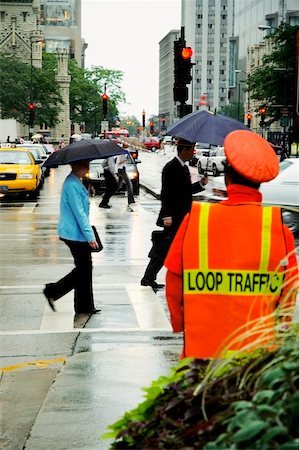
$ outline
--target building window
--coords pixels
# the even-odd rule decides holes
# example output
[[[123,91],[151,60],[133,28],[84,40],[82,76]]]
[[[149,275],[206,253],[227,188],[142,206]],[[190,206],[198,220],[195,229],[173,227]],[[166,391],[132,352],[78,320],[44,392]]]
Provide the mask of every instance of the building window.
[[[5,22],[5,11],[0,11],[0,20],[1,22]]]
[[[23,22],[26,22],[27,14],[29,13],[25,12],[22,12],[23,18]]]

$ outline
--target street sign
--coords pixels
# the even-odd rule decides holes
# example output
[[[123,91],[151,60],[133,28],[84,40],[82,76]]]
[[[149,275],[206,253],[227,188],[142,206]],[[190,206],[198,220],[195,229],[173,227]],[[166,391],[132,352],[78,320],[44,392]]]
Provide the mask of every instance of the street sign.
[[[104,133],[104,131],[108,131],[109,129],[109,121],[101,121],[101,133]]]
[[[285,127],[287,127],[289,124],[289,117],[287,116],[282,116],[280,119],[280,126]]]

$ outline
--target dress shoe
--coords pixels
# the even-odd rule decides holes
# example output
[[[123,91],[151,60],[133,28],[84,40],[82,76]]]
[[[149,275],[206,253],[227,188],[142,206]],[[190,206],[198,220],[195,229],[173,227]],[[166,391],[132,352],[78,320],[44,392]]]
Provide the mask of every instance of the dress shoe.
[[[144,286],[149,286],[153,288],[154,289],[163,289],[165,286],[165,284],[159,284],[155,281],[151,281],[144,279],[141,280],[141,285]]]
[[[91,309],[93,310],[87,311],[83,311],[77,312],[76,311],[75,316],[84,315],[91,315],[101,312],[101,309],[95,308]]]
[[[111,205],[107,204],[108,205],[103,204],[99,204],[100,209],[101,208],[110,209],[111,207]]]
[[[95,308],[91,310],[90,314],[96,314],[102,311],[100,310],[102,309]]]
[[[48,294],[47,290],[47,286],[43,291],[43,293],[45,296],[51,309],[55,312],[56,310],[54,305],[54,301],[56,301]]]

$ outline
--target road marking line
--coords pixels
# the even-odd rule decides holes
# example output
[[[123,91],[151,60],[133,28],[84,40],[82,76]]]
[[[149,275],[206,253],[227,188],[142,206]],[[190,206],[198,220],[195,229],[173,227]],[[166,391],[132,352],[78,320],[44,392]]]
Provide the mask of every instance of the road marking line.
[[[29,362],[21,363],[10,366],[0,368],[0,371],[13,371],[30,366],[35,366],[38,368],[46,368],[51,364],[61,363],[59,362],[65,363],[66,359],[67,358],[56,358],[54,359],[44,360],[40,360]]]
[[[54,313],[50,308],[46,301],[43,315],[40,327],[41,330],[66,330],[73,329],[74,324],[73,293],[67,293],[63,298],[59,299],[59,312]]]
[[[170,331],[171,327],[170,323],[161,305],[159,300],[154,292],[150,289],[146,288],[142,288],[136,285],[132,286],[125,285],[130,299],[136,315],[137,320],[142,330],[149,330],[162,329],[166,331]]]
[[[134,327],[130,328],[106,328],[75,328],[67,330],[39,330],[41,329],[33,330],[26,330],[8,331],[4,331],[0,332],[0,336],[5,336],[28,335],[48,334],[71,333],[111,333],[109,334],[118,333],[127,334],[132,333],[136,333],[141,334],[145,332],[151,332],[160,333],[169,332],[165,328],[161,329],[155,328],[147,328],[146,330],[139,328]]]

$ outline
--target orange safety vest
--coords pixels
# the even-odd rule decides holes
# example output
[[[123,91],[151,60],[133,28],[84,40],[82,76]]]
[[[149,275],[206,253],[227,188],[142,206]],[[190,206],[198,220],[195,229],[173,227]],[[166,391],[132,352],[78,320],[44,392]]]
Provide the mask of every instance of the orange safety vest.
[[[259,334],[253,330],[253,324],[249,322],[267,315],[274,311],[282,293],[286,260],[286,250],[280,209],[276,207],[263,207],[258,204],[240,204],[236,205],[193,203],[183,244],[183,291],[184,339],[184,356],[199,358],[211,358],[219,356],[223,346],[229,351],[243,349],[258,338]],[[274,319],[267,319],[264,324],[267,328],[274,325]]]

